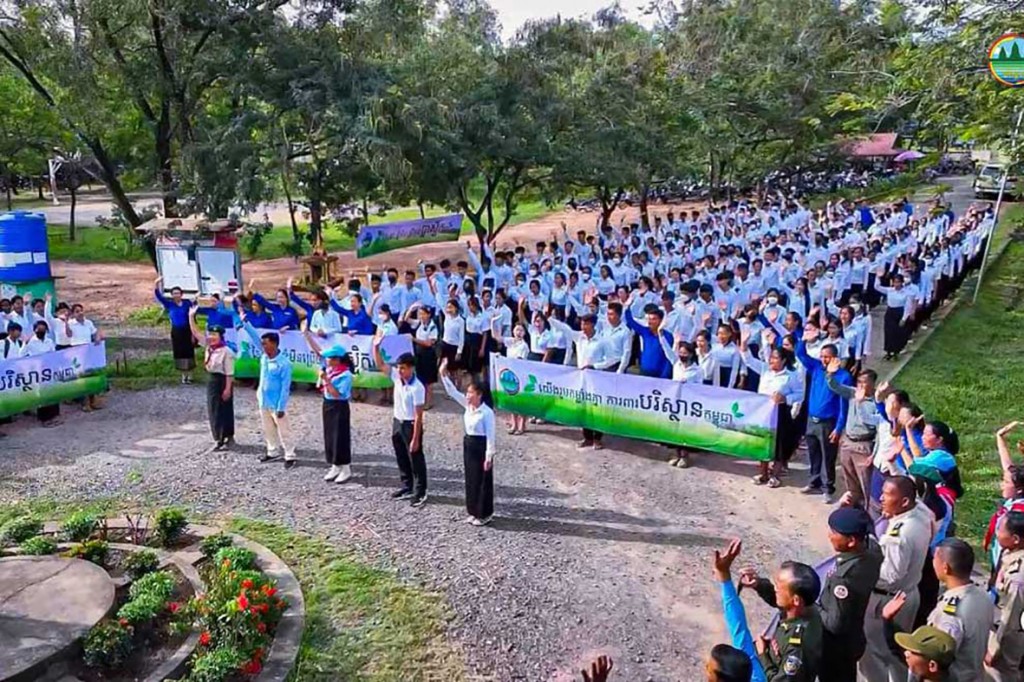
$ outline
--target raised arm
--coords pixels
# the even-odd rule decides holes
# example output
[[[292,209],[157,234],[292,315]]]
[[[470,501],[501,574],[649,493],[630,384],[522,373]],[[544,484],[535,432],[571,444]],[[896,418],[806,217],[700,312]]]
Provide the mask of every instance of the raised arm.
[[[379,371],[390,376],[392,370],[391,366],[385,362],[380,351],[380,347],[383,337],[381,336],[374,336],[372,343],[372,350],[375,363]]]
[[[1005,471],[1014,464],[1007,441],[1007,435],[1022,423],[1018,421],[1014,421],[999,429],[996,433],[996,439],[1002,470]]]
[[[311,320],[314,312],[314,307],[299,297],[289,288],[288,292],[289,296],[289,299],[293,305],[301,309],[305,314],[307,320]]]
[[[173,304],[163,295],[161,286],[163,281],[161,276],[154,281],[155,297],[156,299],[166,310]]]
[[[322,358],[322,348],[317,341],[315,335],[310,331],[306,322],[303,322],[301,326],[303,336],[312,352],[319,358]]]
[[[198,309],[196,306],[189,309],[188,314],[189,326],[193,337],[199,345],[205,348],[207,345],[205,335],[200,332],[196,320],[196,316]]]
[[[465,394],[461,393],[451,380],[448,373],[447,364],[447,360],[443,360],[441,364],[439,371],[445,391],[450,398],[464,408],[467,406]]]

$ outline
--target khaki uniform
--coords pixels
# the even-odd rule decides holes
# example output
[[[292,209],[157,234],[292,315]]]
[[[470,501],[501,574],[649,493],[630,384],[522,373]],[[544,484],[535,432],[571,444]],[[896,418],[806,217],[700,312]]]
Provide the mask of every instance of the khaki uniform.
[[[1024,658],[1024,548],[1011,552],[1004,552],[999,562],[999,570],[995,584],[995,589],[998,595],[999,613],[995,631],[990,634],[988,642],[988,652],[997,658],[997,666],[985,668],[989,678],[995,682],[1019,682],[1024,679],[1021,669]]]
[[[955,660],[949,670],[949,682],[976,682],[983,679],[983,661],[993,620],[994,607],[985,590],[977,585],[971,584],[946,590],[942,595],[926,623],[949,634],[957,643]]]
[[[904,660],[895,656],[890,650],[887,642],[881,613],[883,608],[900,590],[907,595],[906,603],[893,620],[898,631],[911,632],[920,600],[918,586],[931,540],[934,519],[925,506],[919,505],[909,511],[890,519],[886,531],[878,540],[883,556],[879,579],[868,602],[865,620],[866,651],[858,665],[859,675],[871,682],[907,682],[908,672]]]

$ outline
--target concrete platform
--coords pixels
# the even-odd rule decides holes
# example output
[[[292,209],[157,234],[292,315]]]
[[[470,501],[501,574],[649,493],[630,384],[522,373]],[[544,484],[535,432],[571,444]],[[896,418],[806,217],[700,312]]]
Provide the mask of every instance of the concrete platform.
[[[0,682],[34,679],[38,671],[49,661],[62,655],[107,614],[114,604],[115,588],[104,569],[86,561],[49,556],[43,557],[19,557],[0,558]]]

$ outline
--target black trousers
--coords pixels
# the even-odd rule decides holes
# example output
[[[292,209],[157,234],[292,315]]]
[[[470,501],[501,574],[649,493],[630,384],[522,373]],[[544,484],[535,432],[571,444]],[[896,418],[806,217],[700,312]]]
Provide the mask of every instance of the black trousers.
[[[328,464],[335,466],[347,465],[351,464],[351,446],[350,405],[347,400],[331,400],[323,399],[322,404],[322,418],[324,438],[325,457]]]
[[[920,602],[914,623],[914,629],[926,624],[929,617],[938,602],[940,590],[940,583],[934,569],[933,560],[933,551],[929,549],[923,569],[919,587]]]
[[[466,506],[467,512],[472,516],[479,519],[485,519],[493,515],[494,507],[493,469],[485,472],[484,467],[486,456],[486,440],[485,436],[465,435],[463,443],[465,482]]]
[[[904,308],[887,308],[884,318],[884,348],[885,352],[894,354],[902,351],[906,344],[906,334],[904,326],[901,323],[904,313]]]
[[[830,441],[829,436],[835,427],[835,421],[830,419],[817,421],[809,417],[805,436],[810,465],[810,478],[809,485],[825,489],[829,493],[835,493],[835,473],[838,450],[838,444]]]
[[[860,653],[856,653],[831,647],[823,649],[823,662],[827,665],[822,665],[818,672],[818,682],[857,682],[857,663],[864,653],[862,646]]]
[[[209,424],[214,441],[220,442],[234,437],[235,433],[233,402],[233,395],[227,400],[222,400],[222,394],[227,384],[227,376],[219,373],[211,373],[208,378],[207,389],[207,401]]]
[[[424,454],[422,448],[422,436],[420,446],[417,450],[412,450],[412,442],[414,426],[412,421],[401,421],[393,418],[392,442],[395,452],[397,464],[399,468],[403,487],[414,492],[417,497],[425,495],[427,490],[427,473]]]
[[[589,443],[600,442],[602,438],[602,434],[601,432],[585,428],[583,428],[582,431],[583,436],[583,440]]]

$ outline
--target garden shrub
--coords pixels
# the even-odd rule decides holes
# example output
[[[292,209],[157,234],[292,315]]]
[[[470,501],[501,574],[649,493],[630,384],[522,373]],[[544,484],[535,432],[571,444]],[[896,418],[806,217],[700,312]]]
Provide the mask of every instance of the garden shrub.
[[[38,535],[23,541],[20,545],[21,554],[35,556],[52,554],[57,551],[57,542],[51,537],[43,535]]]
[[[187,518],[183,510],[174,507],[164,509],[157,513],[155,520],[155,532],[158,539],[163,546],[168,546],[172,544],[182,535],[188,524]]]

